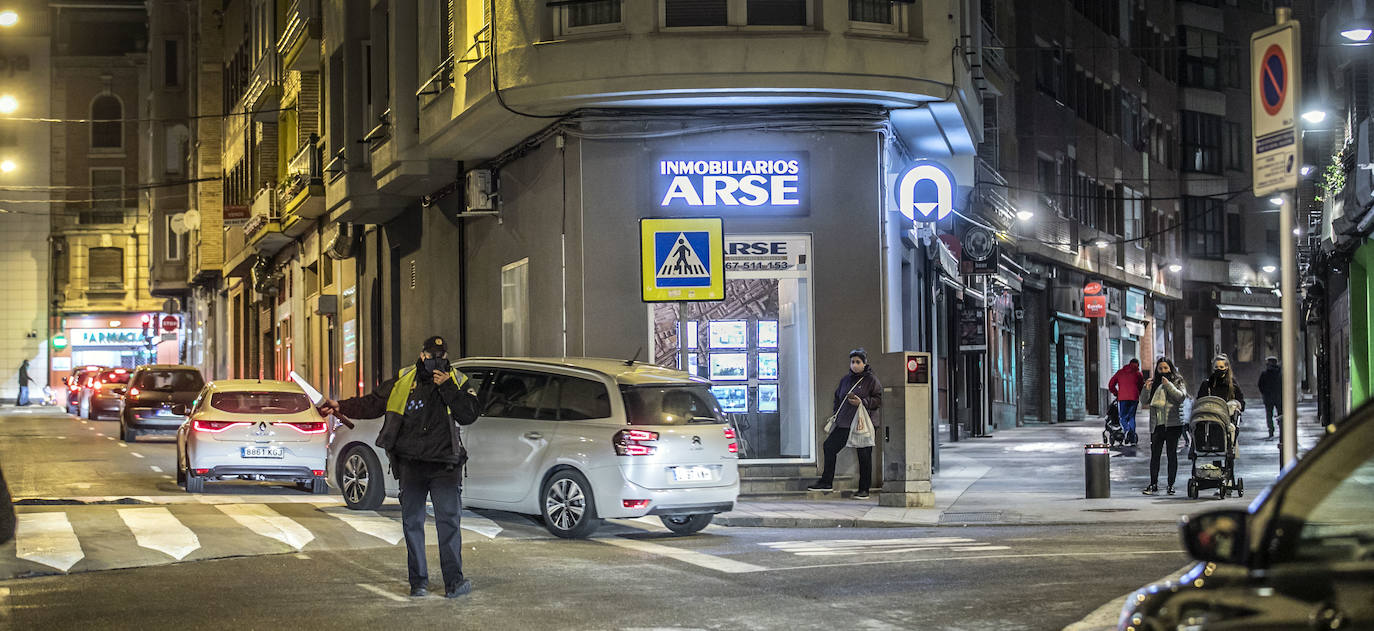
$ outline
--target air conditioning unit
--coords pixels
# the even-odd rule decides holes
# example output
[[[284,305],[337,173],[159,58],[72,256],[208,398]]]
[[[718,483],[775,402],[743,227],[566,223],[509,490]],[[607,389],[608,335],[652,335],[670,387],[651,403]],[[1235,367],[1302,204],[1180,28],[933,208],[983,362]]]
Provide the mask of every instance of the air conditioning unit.
[[[467,172],[466,177],[466,186],[465,195],[467,211],[491,211],[495,209],[496,194],[494,188],[494,181],[493,172],[488,169],[478,169]]]

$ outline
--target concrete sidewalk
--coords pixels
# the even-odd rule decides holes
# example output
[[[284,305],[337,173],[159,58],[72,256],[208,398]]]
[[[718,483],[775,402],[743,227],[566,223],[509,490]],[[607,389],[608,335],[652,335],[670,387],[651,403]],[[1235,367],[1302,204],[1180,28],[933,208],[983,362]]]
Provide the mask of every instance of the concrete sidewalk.
[[[1166,495],[1168,457],[1162,458],[1158,496],[1145,496],[1141,492],[1149,482],[1150,436],[1142,430],[1139,447],[1113,451],[1111,462],[1112,496],[1106,499],[1084,499],[1083,444],[1101,441],[1102,422],[1096,420],[1002,430],[989,438],[972,438],[940,445],[941,469],[933,481],[937,505],[932,508],[910,509],[878,506],[877,497],[865,500],[840,499],[838,494],[813,494],[807,501],[743,501],[733,511],[716,516],[716,524],[735,526],[822,528],[847,527],[897,527],[982,524],[1173,523],[1186,514],[1219,507],[1244,507],[1276,478],[1279,470],[1277,439],[1268,440],[1263,411],[1257,401],[1241,422],[1236,477],[1244,479],[1244,496],[1218,500],[1215,491],[1204,491],[1197,501],[1185,497],[1191,464],[1186,449],[1180,449],[1175,496]],[[1323,432],[1315,423],[1316,405],[1303,403],[1299,408],[1299,453],[1311,448]]]

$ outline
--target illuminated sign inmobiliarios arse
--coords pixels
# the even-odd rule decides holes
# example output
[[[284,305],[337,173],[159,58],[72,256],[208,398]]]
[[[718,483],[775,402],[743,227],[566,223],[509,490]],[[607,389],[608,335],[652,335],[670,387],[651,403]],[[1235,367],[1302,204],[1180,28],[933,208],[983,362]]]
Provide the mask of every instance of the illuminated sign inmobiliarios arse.
[[[803,215],[809,212],[809,187],[806,152],[719,152],[664,155],[656,160],[652,191],[654,204],[663,209],[699,212],[711,209],[727,215],[733,213]]]

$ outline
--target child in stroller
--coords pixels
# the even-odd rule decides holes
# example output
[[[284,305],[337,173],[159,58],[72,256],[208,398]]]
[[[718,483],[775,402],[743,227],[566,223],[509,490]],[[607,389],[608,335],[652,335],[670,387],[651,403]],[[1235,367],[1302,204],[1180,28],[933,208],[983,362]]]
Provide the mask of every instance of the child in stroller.
[[[1120,422],[1119,411],[1119,406],[1114,398],[1108,407],[1104,429],[1102,433],[1104,443],[1111,447],[1123,446],[1126,441],[1126,434]]]
[[[1192,444],[1190,450],[1191,472],[1187,487],[1187,494],[1190,499],[1197,499],[1201,490],[1218,488],[1218,497],[1223,499],[1233,492],[1239,497],[1243,495],[1243,479],[1234,477],[1235,460],[1238,454],[1237,435],[1238,405],[1215,396],[1205,396],[1197,399],[1193,405],[1190,430],[1192,434]],[[1199,465],[1200,457],[1218,457],[1210,463]]]

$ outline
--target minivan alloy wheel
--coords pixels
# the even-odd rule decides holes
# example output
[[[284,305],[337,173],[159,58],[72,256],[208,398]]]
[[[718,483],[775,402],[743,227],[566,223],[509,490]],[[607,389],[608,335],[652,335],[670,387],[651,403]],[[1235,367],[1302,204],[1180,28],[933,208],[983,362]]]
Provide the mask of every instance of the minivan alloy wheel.
[[[343,493],[350,502],[361,503],[366,493],[370,483],[370,471],[367,463],[361,453],[355,452],[346,459],[343,471],[342,481]]]
[[[581,521],[586,509],[586,498],[582,488],[576,481],[568,478],[563,478],[555,481],[550,485],[545,499],[546,513],[556,527],[566,530],[571,530]]]

